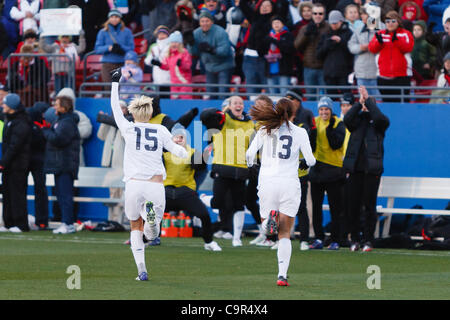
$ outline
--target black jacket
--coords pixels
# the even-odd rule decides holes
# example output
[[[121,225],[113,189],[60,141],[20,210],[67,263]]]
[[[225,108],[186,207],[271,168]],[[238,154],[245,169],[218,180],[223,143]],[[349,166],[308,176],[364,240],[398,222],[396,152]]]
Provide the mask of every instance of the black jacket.
[[[317,127],[316,127],[314,115],[311,110],[304,108],[301,104],[296,113],[296,114],[295,118],[293,122],[294,124],[300,126],[306,130],[308,134],[312,150],[316,149]]]
[[[353,56],[350,52],[347,45],[353,33],[346,22],[344,22],[339,30],[333,31],[330,27],[330,31],[326,34],[322,35],[316,49],[316,57],[324,62],[323,67],[324,75],[331,77],[347,77],[353,70]],[[335,35],[339,36],[342,40],[340,42],[336,42],[330,39]]]
[[[373,98],[369,98],[366,102],[366,106],[370,112],[361,112],[362,106],[359,102],[354,104],[344,117],[344,122],[347,128],[351,133],[343,165],[346,171],[352,173],[356,171],[360,171],[380,176],[383,172],[384,143],[385,132],[389,125],[389,119],[381,112]]]
[[[4,168],[3,170],[11,172],[18,171],[22,172],[24,171],[28,171],[31,157],[31,120],[23,108],[13,114],[6,115],[3,130],[2,155],[1,164]]]
[[[264,43],[266,54],[267,54],[271,44],[273,43],[280,51],[281,55],[281,59],[278,60],[279,66],[279,75],[288,76],[294,75],[294,59],[295,51],[294,42],[294,38],[291,32],[287,31],[280,36],[280,40],[275,39],[267,34],[263,41]],[[266,63],[267,67],[267,75],[269,72],[268,67],[269,63]]]
[[[43,131],[46,141],[46,148],[44,170],[47,173],[58,174],[68,173],[72,174],[73,178],[76,179],[78,174],[80,149],[80,136],[77,125],[79,121],[79,117],[76,113],[70,112],[59,115],[58,118],[51,128],[47,128]]]

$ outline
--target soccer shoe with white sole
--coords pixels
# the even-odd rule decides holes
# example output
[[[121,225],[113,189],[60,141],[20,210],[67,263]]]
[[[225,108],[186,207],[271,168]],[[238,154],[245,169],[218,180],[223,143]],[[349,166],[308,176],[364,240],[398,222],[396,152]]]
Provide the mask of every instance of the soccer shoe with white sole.
[[[54,230],[53,229],[53,234],[66,234],[75,233],[76,231],[75,226],[73,225],[68,225],[64,223],[60,225],[60,227]]]
[[[158,237],[159,233],[158,226],[156,222],[156,213],[154,210],[153,206],[153,202],[149,201],[146,201],[144,207],[145,205],[146,219],[146,223],[144,226],[144,234],[146,238],[150,241],[152,241],[156,238]]]
[[[300,250],[302,251],[306,251],[310,249],[309,246],[308,242],[306,241],[301,241],[300,246]]]
[[[230,240],[234,237],[233,236],[230,232],[225,232],[222,236],[223,239]]]
[[[373,247],[371,243],[370,242],[366,242],[363,247],[362,250],[364,252],[369,252],[373,250]]]
[[[265,240],[256,244],[256,246],[271,247],[275,245],[275,242],[271,240],[267,239],[265,239]]]
[[[328,246],[328,250],[339,250],[339,244],[337,242],[333,242]]]
[[[277,250],[278,248],[278,242],[277,240],[273,246],[271,246],[271,250]]]
[[[204,249],[209,251],[213,251],[217,252],[222,251],[221,247],[216,243],[218,242],[212,241],[209,243],[205,243],[204,245]]]
[[[359,250],[360,248],[360,244],[357,242],[352,242],[350,246],[350,251],[355,252]]]
[[[309,247],[311,249],[321,249],[323,248],[323,244],[321,240],[320,239],[316,239]]]
[[[220,230],[218,231],[213,234],[214,239],[215,238],[217,238],[221,239],[223,237],[224,233],[224,232]]]
[[[275,210],[271,210],[269,214],[269,216],[267,220],[267,227],[266,234],[269,235],[274,235],[278,233],[278,228],[279,212]]]
[[[250,245],[256,245],[256,244],[261,242],[265,240],[266,240],[267,236],[263,234],[259,234],[256,238],[249,242]]]
[[[281,276],[279,276],[277,282],[277,286],[289,286],[289,284],[287,280],[288,279]]]
[[[148,276],[147,272],[141,272],[136,279],[138,281],[148,281]]]
[[[16,233],[20,233],[22,232],[21,229],[16,226],[14,227],[9,228],[9,232]]]
[[[232,246],[235,247],[241,247],[243,245],[241,240],[239,239],[233,239],[232,242]]]

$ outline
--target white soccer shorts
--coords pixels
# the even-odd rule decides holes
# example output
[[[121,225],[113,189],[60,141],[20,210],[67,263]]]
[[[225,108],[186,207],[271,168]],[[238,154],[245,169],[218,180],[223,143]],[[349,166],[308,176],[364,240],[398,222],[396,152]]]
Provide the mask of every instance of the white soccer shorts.
[[[267,219],[271,210],[276,210],[290,217],[296,217],[300,205],[301,197],[301,186],[298,178],[294,179],[265,179],[261,181],[258,186],[258,193],[260,208],[260,214],[262,219]]]
[[[146,201],[152,201],[156,216],[156,221],[158,225],[161,222],[165,208],[165,192],[164,185],[161,183],[137,180],[128,180],[125,185],[125,214],[130,221],[136,220],[141,216],[144,221],[146,221],[146,214],[144,206]]]

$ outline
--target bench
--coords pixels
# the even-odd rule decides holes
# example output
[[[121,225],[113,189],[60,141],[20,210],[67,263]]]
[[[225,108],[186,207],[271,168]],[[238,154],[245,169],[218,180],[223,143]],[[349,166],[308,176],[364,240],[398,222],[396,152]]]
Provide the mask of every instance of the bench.
[[[111,168],[97,167],[79,167],[78,179],[74,181],[74,186],[80,188],[124,188],[125,184],[122,180],[123,176],[123,170],[120,168],[115,169]],[[99,197],[75,196],[74,199],[75,202],[94,202],[110,204],[116,204],[123,202],[123,198]],[[46,174],[46,187],[55,187],[54,174]],[[33,178],[31,174],[28,177],[28,185],[33,187],[34,183]],[[35,195],[27,195],[27,200],[35,200]],[[49,200],[55,201],[57,196],[49,195]]]

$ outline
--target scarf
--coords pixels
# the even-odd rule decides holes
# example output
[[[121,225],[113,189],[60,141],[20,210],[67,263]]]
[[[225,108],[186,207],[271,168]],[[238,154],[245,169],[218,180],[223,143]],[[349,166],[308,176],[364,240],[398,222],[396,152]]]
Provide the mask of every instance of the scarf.
[[[447,82],[447,86],[450,86],[450,74],[445,73],[447,74],[444,75]]]
[[[278,74],[279,72],[279,61],[282,57],[281,51],[280,50],[275,44],[271,43],[268,52],[265,56],[266,59],[269,64],[269,70],[270,74]],[[272,29],[269,34],[270,37],[275,39],[279,41],[282,35],[288,32],[288,30],[286,26],[285,25],[281,31],[277,33]]]

